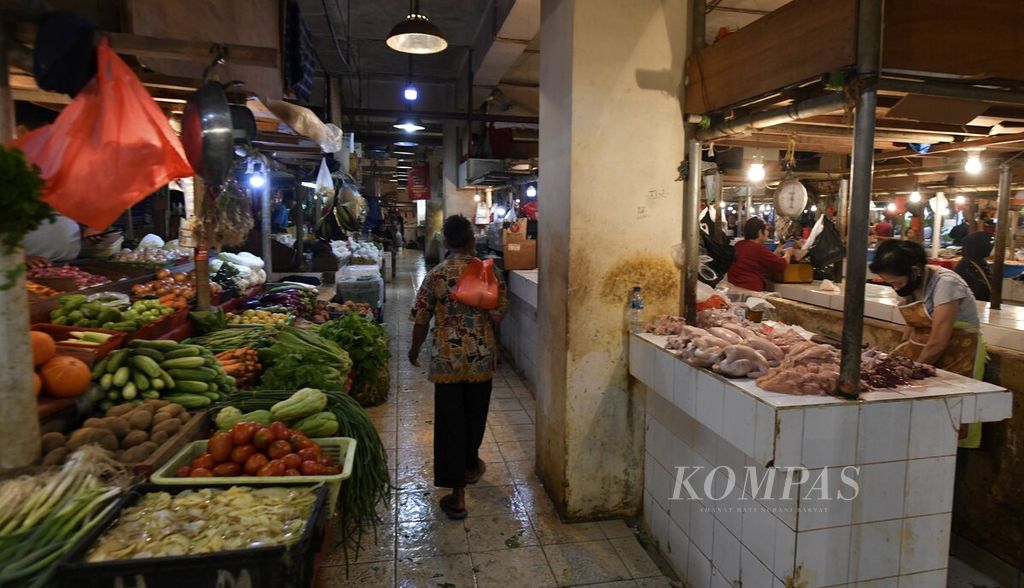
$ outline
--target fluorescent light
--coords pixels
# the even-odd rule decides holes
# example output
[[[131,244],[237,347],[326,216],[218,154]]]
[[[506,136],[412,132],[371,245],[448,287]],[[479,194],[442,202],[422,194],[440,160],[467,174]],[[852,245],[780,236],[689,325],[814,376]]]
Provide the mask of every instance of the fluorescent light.
[[[411,85],[404,88],[403,95],[406,101],[416,101],[418,97],[418,91],[414,86]]]
[[[412,141],[405,140],[403,141],[396,141],[392,144],[399,147],[417,147],[419,143]]]
[[[747,171],[747,177],[750,182],[761,182],[765,177],[766,173],[763,160],[760,156],[755,156],[753,161]]]
[[[402,156],[413,156],[417,153],[415,151],[401,150],[396,150],[391,152],[393,155]]]
[[[301,186],[313,189],[315,189],[319,186],[316,183],[312,182],[301,182]]]

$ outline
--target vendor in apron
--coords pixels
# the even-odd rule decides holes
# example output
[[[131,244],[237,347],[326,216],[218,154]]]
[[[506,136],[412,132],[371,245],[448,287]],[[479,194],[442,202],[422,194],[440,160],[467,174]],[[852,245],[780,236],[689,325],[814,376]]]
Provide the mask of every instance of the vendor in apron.
[[[976,301],[968,285],[953,271],[927,264],[927,255],[923,246],[912,240],[887,240],[877,248],[870,269],[893,288],[904,299],[898,308],[906,324],[903,343],[893,351],[921,363],[976,379],[982,379],[984,371],[985,349],[980,333]],[[979,447],[981,434],[980,422],[961,427],[961,447]]]

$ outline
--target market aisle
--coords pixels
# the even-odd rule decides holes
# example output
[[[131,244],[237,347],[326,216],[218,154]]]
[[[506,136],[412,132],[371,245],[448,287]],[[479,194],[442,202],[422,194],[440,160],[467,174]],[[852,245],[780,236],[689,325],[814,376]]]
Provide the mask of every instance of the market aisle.
[[[379,533],[379,545],[370,545],[346,575],[340,551],[320,569],[318,588],[385,586],[437,588],[493,587],[514,588],[597,585],[618,588],[671,586],[623,521],[568,525],[560,522],[534,471],[534,397],[509,367],[501,367],[495,378],[488,429],[480,456],[489,464],[484,479],[467,490],[469,517],[463,521],[448,521],[436,504],[445,492],[432,487],[432,441],[433,389],[423,369],[415,368],[405,361],[413,328],[406,318],[415,290],[426,270],[419,252],[408,252],[399,257],[397,278],[389,287],[385,313],[392,342],[392,394],[387,404],[369,410],[385,442],[397,484],[401,487]]]

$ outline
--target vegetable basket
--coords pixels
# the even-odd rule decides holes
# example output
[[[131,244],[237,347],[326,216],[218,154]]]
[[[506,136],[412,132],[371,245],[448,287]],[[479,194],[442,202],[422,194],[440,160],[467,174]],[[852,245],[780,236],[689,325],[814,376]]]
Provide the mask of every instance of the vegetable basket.
[[[117,520],[124,508],[130,506],[148,492],[163,492],[178,494],[187,490],[198,490],[205,487],[192,478],[190,485],[170,488],[147,485],[119,499],[123,502],[112,511],[57,563],[57,586],[64,588],[110,588],[121,587],[178,588],[183,585],[200,586],[245,586],[253,588],[305,588],[312,586],[315,572],[315,557],[323,547],[328,518],[326,504],[328,489],[321,486],[301,536],[291,543],[199,554],[94,562],[82,561],[92,546]],[[298,486],[293,480],[276,486]]]
[[[261,486],[291,484],[310,484],[322,482],[328,487],[328,516],[333,516],[338,502],[342,482],[351,476],[354,462],[356,443],[355,439],[344,437],[313,439],[321,448],[323,454],[332,457],[342,468],[341,473],[333,475],[281,476],[255,476],[184,478],[175,476],[178,469],[189,464],[201,453],[207,450],[207,441],[203,440],[191,442],[161,467],[153,473],[150,479],[151,483],[158,485],[177,486],[181,485],[196,486],[235,486],[240,485]]]
[[[106,356],[112,351],[122,346],[125,334],[120,331],[62,325],[47,323],[36,323],[31,326],[31,330],[43,332],[51,336],[55,340],[59,354],[75,356],[90,365]],[[95,346],[77,345],[69,341],[71,337],[71,333],[76,331],[101,333],[110,335],[109,339],[105,342]]]

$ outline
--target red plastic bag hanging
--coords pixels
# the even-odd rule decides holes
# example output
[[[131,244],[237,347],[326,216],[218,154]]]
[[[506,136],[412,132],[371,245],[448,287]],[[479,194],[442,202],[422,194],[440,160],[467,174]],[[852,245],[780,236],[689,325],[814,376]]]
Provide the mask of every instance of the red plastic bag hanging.
[[[25,152],[27,159],[38,166],[46,183],[43,190],[43,199],[59,212],[94,229],[105,229],[129,207],[174,179],[193,175],[180,141],[161,110],[132,71],[103,40],[98,48],[97,75],[60,114],[53,124],[42,127],[12,142]]]
[[[468,265],[463,271],[452,293],[453,298],[464,305],[479,309],[490,310],[494,309],[498,306],[499,286],[497,278],[493,270],[493,260],[489,259],[482,261],[474,258],[470,260]]]

